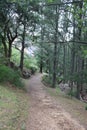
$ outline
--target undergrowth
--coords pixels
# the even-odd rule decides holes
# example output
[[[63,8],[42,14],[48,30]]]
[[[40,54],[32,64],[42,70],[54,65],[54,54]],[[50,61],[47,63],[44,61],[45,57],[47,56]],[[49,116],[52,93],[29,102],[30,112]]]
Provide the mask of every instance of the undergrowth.
[[[52,81],[49,77],[48,75],[43,75],[42,80],[43,83],[47,86],[52,87]]]
[[[0,82],[4,83],[8,82],[19,88],[23,88],[23,86],[24,86],[20,77],[20,75],[18,71],[15,71],[9,67],[4,65],[0,65]]]

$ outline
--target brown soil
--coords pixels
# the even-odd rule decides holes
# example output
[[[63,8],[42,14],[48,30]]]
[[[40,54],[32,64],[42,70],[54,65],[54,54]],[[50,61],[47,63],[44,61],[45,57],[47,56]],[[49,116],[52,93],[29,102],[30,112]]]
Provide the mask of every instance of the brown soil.
[[[44,88],[44,86],[41,82],[41,74],[37,74],[34,76],[29,80],[26,80],[26,86],[27,90],[29,93],[30,100],[29,101],[30,106],[29,107],[29,114],[27,124],[27,130],[85,130],[85,128],[79,124],[76,120],[71,117],[70,114],[65,111],[59,103],[58,105],[58,101],[57,101],[52,97],[48,94]]]

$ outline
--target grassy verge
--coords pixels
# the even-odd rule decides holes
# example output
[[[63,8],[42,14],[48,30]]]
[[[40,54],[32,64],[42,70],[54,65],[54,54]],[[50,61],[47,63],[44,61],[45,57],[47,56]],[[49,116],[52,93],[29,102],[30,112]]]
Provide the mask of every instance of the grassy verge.
[[[11,87],[0,85],[0,130],[26,130],[25,126],[27,117],[28,107],[28,97],[27,93],[22,90],[16,89],[11,88]]]
[[[81,123],[79,124],[82,124],[87,130],[87,110],[85,110],[86,103],[80,101],[75,98],[70,99],[72,98],[68,95],[66,95],[62,92],[61,92],[59,88],[54,89],[47,87],[45,87],[46,91],[51,95],[51,98],[53,96],[58,104],[67,112],[71,114],[70,115],[78,121]]]

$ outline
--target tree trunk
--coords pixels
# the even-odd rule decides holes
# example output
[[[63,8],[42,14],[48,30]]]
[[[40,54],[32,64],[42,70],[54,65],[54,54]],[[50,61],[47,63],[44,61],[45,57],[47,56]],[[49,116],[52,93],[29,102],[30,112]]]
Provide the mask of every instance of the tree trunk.
[[[4,54],[5,58],[7,58],[8,52],[7,46],[5,40],[2,41],[2,42],[4,49]]]
[[[71,94],[73,90],[73,82],[74,70],[75,66],[74,68],[75,56],[75,52],[74,48],[75,50],[74,45],[75,47],[74,42],[72,47],[71,54],[71,74],[70,75],[72,76],[70,81],[71,83],[70,84],[71,90]],[[72,94],[71,95],[72,97]]]
[[[77,89],[76,98],[79,99],[80,99],[80,85],[77,81]]]
[[[41,51],[40,54],[41,52],[40,63],[40,73],[44,72],[43,71],[43,47],[44,35],[44,28],[45,27],[41,26],[41,41],[40,45],[41,49],[40,47]]]
[[[66,58],[65,60],[66,56],[66,49],[64,44],[63,49],[63,53],[64,51],[63,56],[63,70],[64,82],[65,84],[66,72],[66,64],[65,66],[66,62],[65,64]]]
[[[4,28],[4,36],[2,36],[2,42],[4,49],[4,53],[6,59],[8,55],[8,50],[6,42],[6,30]]]
[[[24,23],[24,26],[22,39],[22,47],[21,51],[20,64],[20,70],[23,71],[23,67],[24,55],[25,43],[25,39],[26,27],[26,23]]]
[[[40,73],[44,72],[43,71],[43,63],[41,58],[40,65]]]
[[[53,76],[52,87],[55,88],[56,86],[56,78],[57,64],[57,54],[58,48],[57,50],[58,44],[58,21],[59,17],[58,14],[59,16],[58,7],[56,5],[56,14],[55,25],[56,23],[55,30],[55,39],[54,46],[54,50],[53,63]]]
[[[12,44],[13,43],[9,42],[8,53],[8,63],[10,66],[10,62],[12,51]]]
[[[77,48],[78,49],[77,52],[78,50],[78,55],[77,56],[78,60],[77,63],[78,61],[77,68],[78,77],[77,86],[77,98],[80,99],[81,83],[82,77],[81,70],[82,72],[82,62],[81,51],[81,47],[79,44]],[[77,35],[78,33],[78,40],[81,41],[82,29],[82,23],[79,23],[79,22],[78,20],[78,30]],[[80,11],[79,15],[79,19],[80,21],[82,19],[82,15],[83,3],[79,3],[79,5],[78,6]],[[79,24],[81,25],[79,27]],[[80,51],[80,55],[79,53]],[[82,1],[83,1],[84,0],[82,0]]]
[[[56,83],[56,71],[57,67],[56,64],[57,57],[56,59],[57,53],[57,43],[55,41],[54,50],[54,57],[53,70],[53,82],[52,87],[54,87],[55,89]]]

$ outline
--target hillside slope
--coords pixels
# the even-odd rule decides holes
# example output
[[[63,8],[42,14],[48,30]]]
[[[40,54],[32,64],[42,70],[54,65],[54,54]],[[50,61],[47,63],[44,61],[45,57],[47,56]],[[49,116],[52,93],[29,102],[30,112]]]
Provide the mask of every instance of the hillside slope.
[[[22,90],[16,89],[9,86],[11,85],[6,86],[0,85],[0,130],[23,130],[21,129],[25,130],[26,125],[25,124],[27,116],[28,106],[28,101],[29,103],[28,98],[29,100],[27,93]]]

